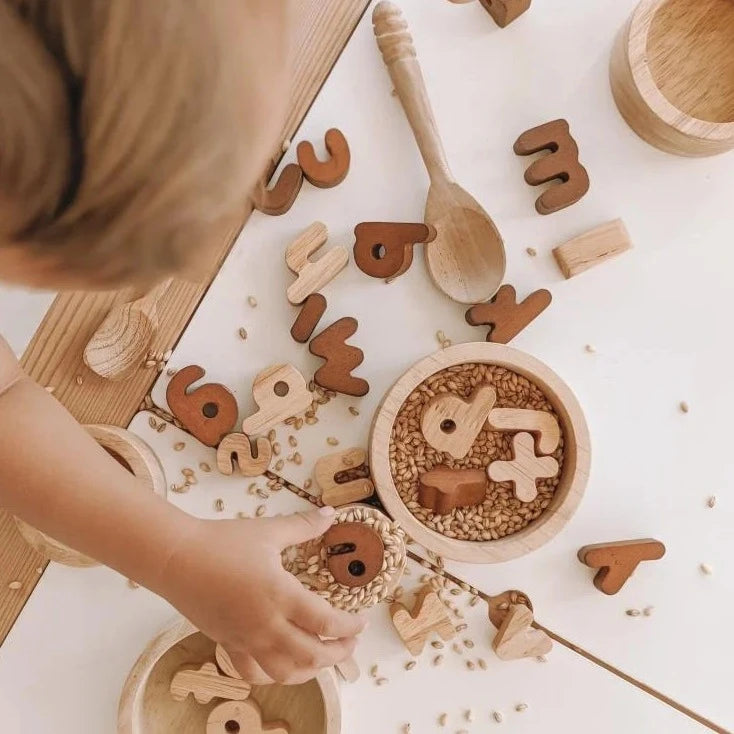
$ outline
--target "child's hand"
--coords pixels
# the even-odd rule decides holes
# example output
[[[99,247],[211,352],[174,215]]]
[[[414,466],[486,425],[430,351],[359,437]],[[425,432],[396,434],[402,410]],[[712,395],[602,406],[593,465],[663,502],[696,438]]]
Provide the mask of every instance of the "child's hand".
[[[322,535],[333,522],[333,508],[286,516],[251,520],[197,521],[192,532],[172,556],[161,584],[162,594],[205,634],[225,647],[237,669],[248,682],[259,684],[275,681],[288,684],[302,683],[314,677],[320,669],[342,661],[352,654],[356,643],[355,637],[364,627],[364,622],[359,616],[332,608],[328,602],[302,587],[299,581],[282,567],[281,550]]]

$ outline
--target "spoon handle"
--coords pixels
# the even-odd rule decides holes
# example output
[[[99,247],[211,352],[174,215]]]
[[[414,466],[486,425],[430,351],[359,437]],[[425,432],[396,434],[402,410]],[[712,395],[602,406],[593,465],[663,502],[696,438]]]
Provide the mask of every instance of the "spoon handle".
[[[416,139],[432,183],[453,180],[436,123],[411,35],[401,10],[394,3],[384,0],[375,7],[373,14],[374,31],[379,48]]]
[[[139,306],[141,310],[150,315],[156,312],[157,306],[158,303],[173,282],[173,278],[169,278],[163,281],[162,281],[153,288],[139,300]]]

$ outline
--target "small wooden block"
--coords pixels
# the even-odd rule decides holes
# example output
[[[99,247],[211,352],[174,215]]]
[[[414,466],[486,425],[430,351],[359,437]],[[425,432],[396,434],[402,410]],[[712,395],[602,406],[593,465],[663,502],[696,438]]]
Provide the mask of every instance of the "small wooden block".
[[[305,379],[297,369],[291,365],[274,365],[259,373],[253,382],[252,391],[254,400],[259,409],[256,413],[245,419],[242,424],[242,431],[250,436],[264,433],[277,424],[308,409],[312,401],[312,394],[308,389]]]
[[[528,184],[535,186],[559,179],[559,183],[546,190],[536,201],[536,210],[541,214],[549,214],[560,210],[577,202],[588,192],[590,184],[587,171],[578,159],[579,151],[566,120],[558,119],[528,130],[520,135],[514,145],[516,155],[527,156],[547,149],[550,154],[534,161],[526,170],[525,179]]]
[[[297,148],[297,155],[299,163],[307,180],[313,185],[320,188],[330,188],[338,185],[346,178],[350,167],[350,150],[347,140],[340,130],[333,128],[325,133],[325,144],[330,157],[327,161],[323,162],[317,159],[314,147],[309,141],[302,141]]]
[[[293,305],[300,305],[312,294],[321,290],[347,266],[349,259],[349,255],[346,249],[340,246],[334,247],[314,262],[309,259],[311,255],[321,249],[328,239],[328,230],[322,222],[315,222],[287,247],[285,258],[286,263],[290,270],[298,276],[296,281],[289,286],[286,293],[289,302]]]
[[[523,605],[532,611],[533,607],[532,603],[529,598],[524,592],[517,590],[507,590],[499,594],[491,596],[488,602],[488,615],[491,622],[498,630],[501,626],[508,613],[511,606],[516,604]]]
[[[232,475],[236,466],[242,475],[248,477],[260,476],[268,469],[272,456],[272,447],[270,441],[264,437],[257,438],[254,451],[249,437],[242,433],[231,433],[223,438],[217,450],[217,467],[222,474]]]
[[[551,304],[552,297],[549,291],[545,289],[538,290],[530,294],[525,300],[517,304],[515,288],[511,285],[504,284],[490,302],[473,306],[466,312],[465,317],[468,323],[473,326],[488,325],[492,327],[485,339],[489,342],[507,344]]]
[[[295,341],[307,344],[320,320],[327,308],[327,303],[325,297],[319,293],[311,293],[307,298],[300,310],[299,314],[291,328],[291,335]]]
[[[366,380],[352,376],[351,371],[360,365],[364,358],[363,350],[345,343],[358,329],[358,321],[351,317],[344,317],[329,326],[310,342],[309,349],[311,353],[324,359],[326,363],[319,368],[314,375],[314,380],[321,388],[333,390],[340,393],[360,397],[366,395],[369,391],[369,385]]]
[[[410,653],[415,656],[420,655],[430,635],[435,634],[445,641],[449,641],[455,636],[456,632],[444,604],[430,586],[425,586],[418,592],[412,612],[399,602],[394,602],[390,607],[390,613],[394,626]]]
[[[370,497],[374,492],[374,485],[370,479],[362,478],[340,483],[336,478],[342,472],[363,467],[367,460],[366,452],[360,448],[354,448],[322,457],[316,462],[313,473],[315,481],[321,489],[321,499],[324,505],[336,507],[362,501]]]
[[[495,461],[489,464],[487,469],[490,479],[496,482],[513,482],[515,496],[522,502],[532,502],[537,495],[536,479],[541,478],[549,478],[555,476],[559,470],[559,465],[555,458],[548,456],[536,456],[534,439],[530,433],[517,433],[513,438],[513,461]]]
[[[383,541],[379,534],[368,525],[360,522],[347,522],[334,525],[323,536],[322,545],[327,551],[327,565],[336,582],[351,588],[357,588],[365,586],[375,579],[382,569],[385,550]]]
[[[263,186],[262,190],[256,193],[254,202],[255,208],[264,213],[273,216],[285,214],[293,205],[302,187],[303,181],[303,171],[299,165],[292,163],[285,166],[276,183],[270,190]]]
[[[415,243],[427,243],[435,240],[436,232],[434,227],[424,224],[377,222],[366,222],[357,225],[354,230],[356,239],[354,247],[354,258],[357,265],[365,274],[377,278],[394,279],[409,269],[413,260],[413,248]]]
[[[534,620],[532,611],[522,604],[516,604],[511,606],[493,641],[493,648],[500,659],[505,660],[513,660],[531,657],[536,657],[548,654],[552,649],[553,645],[552,641],[545,632],[535,629],[531,626]]]
[[[501,431],[524,431],[537,435],[537,449],[542,454],[550,454],[554,452],[560,443],[561,431],[557,419],[550,412],[525,409],[507,408],[495,408],[490,413],[488,417],[489,426],[494,430]]]
[[[167,387],[166,398],[171,412],[193,436],[207,446],[216,446],[220,441],[234,426],[237,420],[238,412],[237,402],[231,392],[223,384],[208,383],[187,393],[188,387],[205,376],[205,370],[196,365],[190,365],[179,370],[172,378]]]
[[[584,546],[578,551],[578,558],[584,564],[592,568],[600,569],[594,579],[594,585],[605,594],[612,595],[618,593],[635,570],[641,561],[659,560],[665,555],[666,549],[662,542],[652,539],[641,539],[606,543]]]
[[[215,651],[215,658],[220,671],[225,675],[232,678],[241,679],[242,677],[234,666],[229,655],[223,647],[217,643]]]
[[[434,449],[451,454],[456,459],[465,458],[496,402],[496,392],[490,385],[483,385],[478,387],[469,399],[465,400],[453,394],[440,394],[431,399],[424,410],[421,420],[421,427],[424,437]]]
[[[531,4],[531,0],[480,0],[481,3],[493,18],[499,27],[504,28],[529,9]]]
[[[349,683],[353,683],[358,681],[360,677],[360,670],[356,661],[353,657],[349,657],[348,659],[335,665],[336,670],[345,681]]]
[[[258,704],[253,700],[246,701],[232,701],[221,704],[212,710],[207,721],[206,734],[290,734],[290,727],[288,723],[280,720],[263,724],[261,710]]]
[[[193,695],[198,704],[208,704],[215,698],[237,701],[245,700],[250,696],[251,686],[241,679],[222,676],[214,663],[206,663],[198,670],[180,670],[174,677],[170,686],[170,693],[175,701],[184,701],[189,694]]]
[[[446,514],[455,508],[473,506],[480,504],[484,501],[488,484],[486,471],[479,469],[452,469],[444,465],[440,465],[420,475],[418,496],[420,504],[438,514]]]
[[[616,219],[584,233],[554,248],[553,253],[557,263],[565,278],[568,279],[590,268],[631,249],[632,245],[629,235],[622,219]]]

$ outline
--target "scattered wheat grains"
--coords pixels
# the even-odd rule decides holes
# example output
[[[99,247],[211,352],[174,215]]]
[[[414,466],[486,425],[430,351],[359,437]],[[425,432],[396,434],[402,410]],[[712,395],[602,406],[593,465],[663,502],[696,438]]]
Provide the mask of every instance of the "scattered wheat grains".
[[[464,716],[465,720],[469,722],[473,722],[475,718],[475,715],[473,710],[472,709],[468,709],[467,711],[466,709]]]
[[[327,437],[326,442],[328,445],[333,446],[337,446],[339,445],[339,441],[337,438],[333,437]]]
[[[470,660],[467,660],[466,662],[466,666],[469,670],[473,670],[472,671],[476,669],[476,666],[474,662]]]
[[[477,663],[482,670],[487,670],[488,668],[487,662],[482,658],[478,658]]]
[[[433,665],[436,666],[440,665],[443,662],[444,656],[440,654],[433,658]]]
[[[374,663],[369,670],[369,673],[370,677],[375,678],[377,677],[378,669],[378,665]]]
[[[493,711],[492,715],[494,720],[498,723],[502,723],[504,719],[504,718],[501,712],[497,711]]]
[[[258,301],[257,300],[254,296],[250,295],[247,300],[249,305],[254,308],[258,305]]]
[[[182,451],[185,447],[185,443],[183,442],[176,442],[173,447],[174,451]]]
[[[447,713],[443,713],[439,715],[438,720],[438,725],[442,727],[445,727],[447,723],[448,718],[448,714]]]
[[[223,499],[219,498],[218,497],[215,501],[214,506],[215,511],[219,512],[223,512],[225,508],[224,507],[224,503]]]
[[[127,579],[127,584],[131,589],[135,589],[139,588],[139,584],[133,580],[131,579]]]
[[[359,416],[360,414],[359,410],[355,407],[354,406],[350,406],[349,408],[349,412],[354,416]]]
[[[256,517],[261,517],[265,514],[266,510],[266,506],[264,505],[259,505],[257,508],[255,513]]]
[[[701,572],[705,575],[712,575],[713,573],[713,567],[706,563],[701,563],[699,567]]]
[[[689,411],[689,406],[687,402],[683,401],[681,401],[679,405],[679,408],[682,413],[688,413]]]
[[[289,435],[288,440],[290,446],[294,448],[298,446],[298,442],[295,436],[291,435]]]
[[[406,671],[410,671],[414,669],[418,663],[414,660],[412,660],[406,663],[405,663],[404,667]]]
[[[482,429],[465,459],[457,460],[434,449],[425,441],[420,428],[420,419],[427,403],[434,395],[451,392],[467,399],[479,384],[490,383],[497,392],[497,407],[534,409],[549,412],[558,418],[549,401],[538,386],[519,374],[500,366],[469,363],[450,367],[431,376],[408,396],[396,418],[391,437],[390,463],[397,490],[410,512],[424,525],[450,538],[480,542],[502,538],[521,530],[541,515],[551,502],[562,477],[564,454],[564,436],[553,455],[560,467],[557,477],[538,480],[538,496],[530,503],[519,502],[509,485],[491,482],[484,503],[471,508],[458,508],[445,515],[439,515],[421,506],[418,500],[418,477],[441,463],[454,468],[486,468],[492,461],[512,459],[511,434]]]
[[[383,677],[380,677],[375,680],[377,686],[381,686],[384,685],[388,683],[388,679]]]
[[[716,496],[713,496],[713,495],[708,498],[707,502],[707,506],[710,508],[714,508],[716,504],[717,500]]]
[[[245,328],[244,327],[240,327],[238,331],[239,336],[242,340],[246,340],[248,338],[248,334]]]
[[[528,709],[528,705],[525,703],[520,703],[515,706],[515,711],[520,712],[522,712]]]
[[[643,615],[647,617],[651,617],[654,610],[654,606],[648,606],[643,609]]]
[[[537,255],[537,251],[535,248],[531,247],[527,247],[526,249],[526,253],[531,257],[536,257]]]
[[[211,468],[209,464],[205,462],[199,462],[199,467],[203,472],[207,473],[211,472]]]
[[[18,590],[22,588],[22,583],[19,581],[13,581],[8,584],[8,588],[11,590]]]
[[[75,379],[77,385],[81,386],[83,383],[83,378],[81,375],[77,375]]]
[[[633,608],[631,609],[627,609],[626,611],[626,615],[632,617],[636,617],[640,616],[641,613],[639,609]]]
[[[588,353],[595,353],[596,351],[595,347],[594,346],[590,344],[586,344],[585,347],[585,351]]]

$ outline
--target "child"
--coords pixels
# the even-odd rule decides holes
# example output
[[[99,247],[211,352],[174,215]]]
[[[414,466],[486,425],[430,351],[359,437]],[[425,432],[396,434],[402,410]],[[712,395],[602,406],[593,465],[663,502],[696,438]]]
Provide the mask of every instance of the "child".
[[[0,280],[47,288],[109,288],[135,284],[142,287],[208,261],[203,244],[226,218],[241,209],[276,144],[287,96],[286,55],[289,2],[279,0],[0,0]],[[299,683],[350,655],[364,623],[358,616],[335,610],[281,568],[281,549],[321,535],[334,520],[331,508],[285,517],[217,522],[194,518],[139,487],[136,479],[106,454],[45,390],[23,375],[7,344],[0,338],[0,505],[38,529],[111,567],[169,600],[208,636],[224,645],[242,676],[253,683]]]

